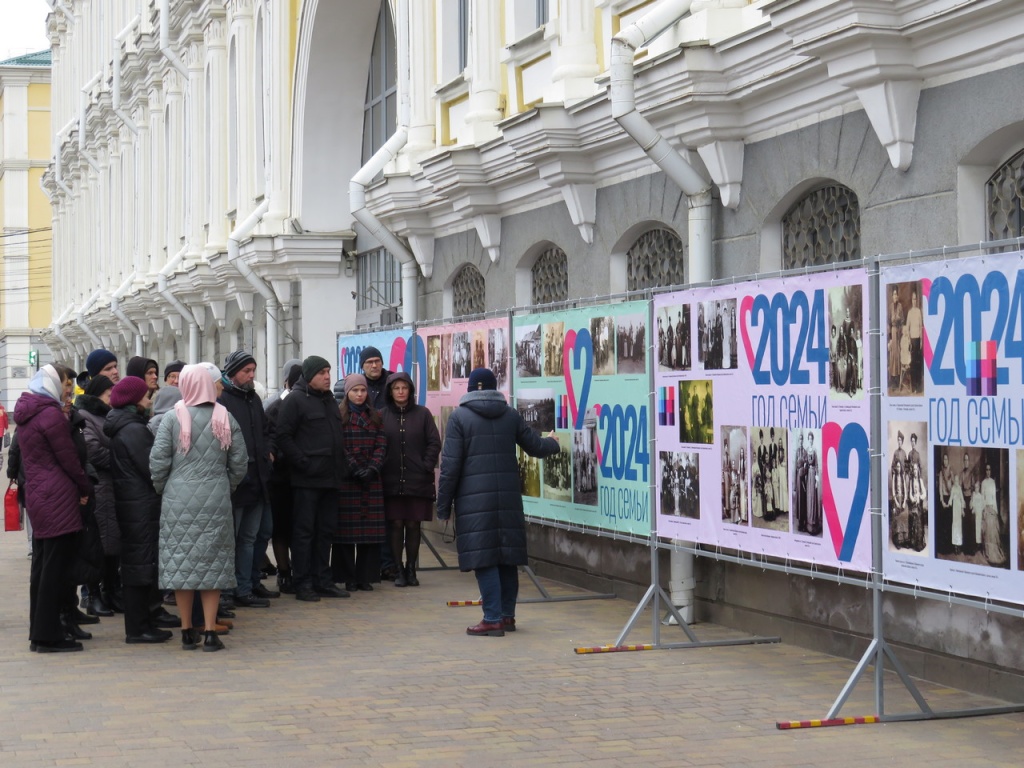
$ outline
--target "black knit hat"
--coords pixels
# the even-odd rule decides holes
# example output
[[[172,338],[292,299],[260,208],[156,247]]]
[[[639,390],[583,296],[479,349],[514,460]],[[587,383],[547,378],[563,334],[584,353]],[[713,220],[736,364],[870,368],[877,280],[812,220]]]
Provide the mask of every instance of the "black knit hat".
[[[107,391],[114,387],[114,383],[107,377],[102,374],[92,378],[84,390],[84,394],[93,397],[100,397]]]
[[[497,390],[497,380],[494,373],[490,369],[481,367],[473,370],[469,377],[467,391],[471,392],[478,390]]]
[[[164,380],[167,381],[168,376],[173,373],[180,373],[186,364],[180,360],[175,360],[165,366],[164,375]]]
[[[359,358],[359,363],[361,367],[365,364],[367,360],[378,358],[383,361],[382,355],[378,348],[371,346],[367,346],[361,350]]]
[[[302,372],[304,379],[308,382],[320,372],[324,369],[331,367],[330,362],[323,358],[315,355],[311,355],[304,360],[302,364]]]
[[[229,354],[226,359],[222,370],[225,376],[231,378],[249,364],[256,364],[256,361],[252,354],[243,349],[238,349]]]

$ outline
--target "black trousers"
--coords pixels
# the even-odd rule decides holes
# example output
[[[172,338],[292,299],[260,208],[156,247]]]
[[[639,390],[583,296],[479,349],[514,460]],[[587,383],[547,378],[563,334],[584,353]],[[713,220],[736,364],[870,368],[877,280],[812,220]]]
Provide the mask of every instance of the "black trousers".
[[[333,582],[330,565],[330,553],[331,549],[330,530],[332,518],[337,515],[339,492],[332,488],[309,488],[295,487],[293,491],[294,508],[292,514],[292,569],[293,583],[297,591],[329,587]]]
[[[41,539],[33,536],[33,554],[30,577],[30,641],[44,643],[55,642],[64,639],[65,631],[61,622],[61,610],[68,608],[69,596],[73,603],[74,586],[70,581],[67,569],[75,554],[77,543],[77,533],[70,533],[52,538]]]
[[[382,545],[375,543],[346,544],[342,543],[335,543],[332,547],[331,574],[336,582],[348,584],[369,584],[379,579]]]
[[[139,586],[131,585],[123,585],[124,620],[126,636],[137,636],[152,631],[157,628],[153,622],[153,613],[154,605],[159,603],[159,592],[154,585]]]

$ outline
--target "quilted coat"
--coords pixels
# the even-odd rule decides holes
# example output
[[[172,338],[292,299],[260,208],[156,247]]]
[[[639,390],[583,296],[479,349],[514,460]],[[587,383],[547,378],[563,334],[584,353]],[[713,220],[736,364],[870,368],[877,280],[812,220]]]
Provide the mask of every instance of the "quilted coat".
[[[25,498],[27,514],[32,525],[34,536],[41,539],[53,538],[80,530],[82,526],[82,516],[79,499],[93,493],[92,483],[84,470],[72,438],[70,425],[58,402],[51,397],[31,392],[26,392],[18,398],[14,413],[25,478]]]
[[[438,519],[447,520],[454,509],[460,570],[465,571],[498,565],[524,565],[528,563],[524,513],[516,445],[532,457],[543,458],[559,452],[559,444],[555,439],[542,437],[527,425],[519,413],[508,405],[503,394],[493,390],[477,390],[464,395],[448,420],[442,452],[437,502]]]
[[[340,543],[383,543],[385,539],[385,522],[382,486],[380,473],[384,460],[387,445],[383,427],[372,422],[368,410],[361,411],[350,410],[348,421],[344,426],[344,444],[349,466],[353,473],[365,468],[377,470],[372,479],[364,482],[353,477],[347,478],[340,483],[339,511],[333,540]]]
[[[121,534],[121,581],[128,586],[157,586],[157,550],[159,534],[160,497],[152,485],[149,466],[149,456],[154,438],[147,426],[146,418],[132,405],[111,410],[104,423],[104,432],[110,439],[111,474],[113,479],[116,515]]]
[[[105,419],[111,408],[99,398],[83,394],[76,399],[76,407],[84,420],[84,433],[89,462],[95,474],[95,515],[103,548],[104,555],[120,555],[121,539],[116,516],[110,452],[110,439],[104,432]]]
[[[192,437],[190,451],[183,455],[179,450],[180,423],[175,411],[169,411],[162,420],[149,457],[154,486],[163,495],[160,522],[159,557],[159,584],[162,589],[229,589],[235,586],[235,542],[231,495],[246,475],[248,460],[245,438],[237,421],[229,415],[231,427],[231,445],[227,451],[222,450],[210,426],[213,413],[212,403],[188,407],[192,420]]]

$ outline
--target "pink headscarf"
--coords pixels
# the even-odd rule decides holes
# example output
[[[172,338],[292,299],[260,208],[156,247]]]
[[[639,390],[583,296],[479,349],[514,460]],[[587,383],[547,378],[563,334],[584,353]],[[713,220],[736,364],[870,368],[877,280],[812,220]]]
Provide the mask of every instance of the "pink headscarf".
[[[218,440],[222,450],[227,450],[231,444],[231,429],[228,411],[216,401],[216,392],[213,380],[203,365],[186,365],[181,372],[178,385],[182,395],[182,400],[175,404],[175,411],[180,425],[179,450],[182,454],[187,454],[191,446],[191,433],[192,419],[187,407],[210,403],[214,404],[211,428],[214,435]]]

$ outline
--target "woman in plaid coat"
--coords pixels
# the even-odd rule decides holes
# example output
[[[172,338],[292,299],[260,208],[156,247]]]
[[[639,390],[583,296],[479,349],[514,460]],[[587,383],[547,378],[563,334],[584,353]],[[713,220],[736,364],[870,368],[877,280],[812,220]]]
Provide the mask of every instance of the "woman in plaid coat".
[[[380,576],[380,544],[385,542],[385,520],[382,484],[380,474],[386,454],[386,440],[381,416],[368,402],[368,388],[363,374],[351,374],[344,379],[344,398],[339,407],[342,419],[344,443],[350,474],[341,484],[337,522],[334,538],[331,567],[335,581],[344,583],[348,591],[372,591],[371,581]]]

